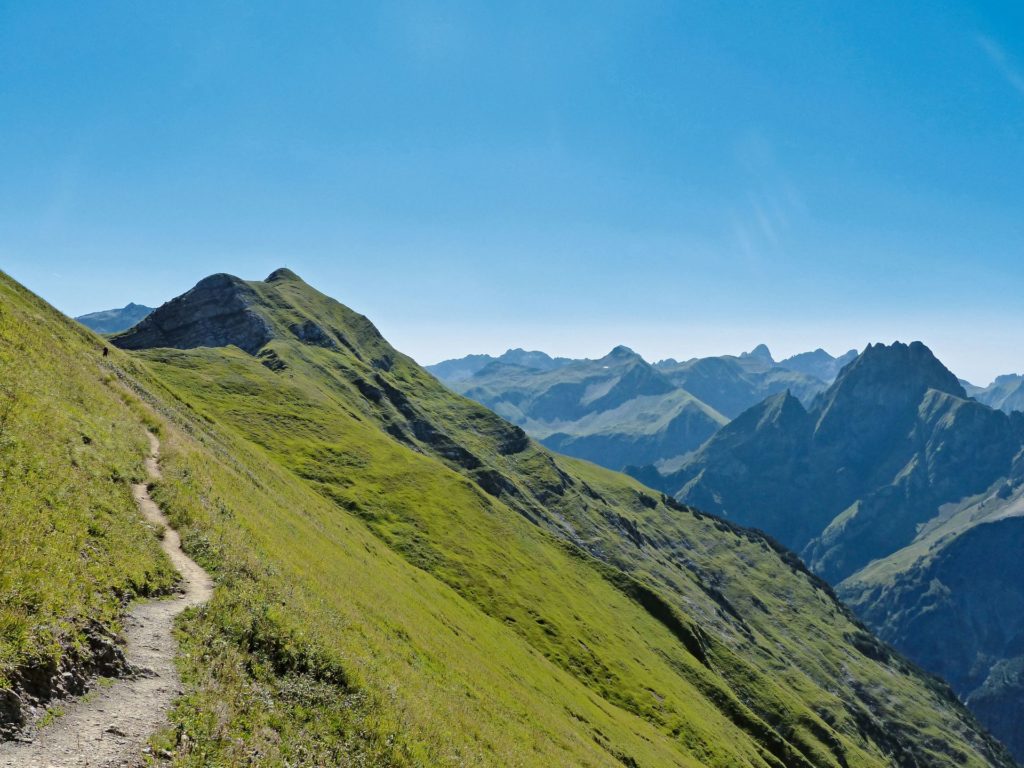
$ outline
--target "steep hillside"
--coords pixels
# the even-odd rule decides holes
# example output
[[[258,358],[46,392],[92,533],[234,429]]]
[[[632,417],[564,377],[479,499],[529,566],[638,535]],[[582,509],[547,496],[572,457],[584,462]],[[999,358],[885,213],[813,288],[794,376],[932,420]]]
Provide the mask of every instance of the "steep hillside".
[[[100,342],[4,279],[5,343],[19,352],[4,361],[19,373],[51,365],[68,388],[41,392],[31,425],[58,415],[80,396],[129,441],[97,429],[90,444],[138,466],[148,425],[162,433],[164,475],[153,491],[192,555],[214,574],[218,587],[211,602],[183,618],[181,664],[186,692],[172,714],[174,728],[156,739],[179,766],[264,765],[917,766],[926,765],[1011,766],[1006,754],[984,734],[943,685],[913,669],[854,622],[826,588],[768,539],[660,499],[620,475],[550,454],[490,412],[450,392],[383,340],[369,321],[314,291],[289,272],[279,271],[262,283],[217,276],[155,313],[149,326],[118,341],[187,345],[100,357]],[[76,535],[40,562],[75,587],[48,615],[73,615],[140,554],[158,551],[141,525],[136,544],[105,540],[94,519],[60,517],[44,503],[40,522]],[[65,472],[83,461],[69,450],[85,444],[79,434],[28,432],[20,425],[11,438],[21,451],[29,439],[50,448]],[[5,580],[4,607],[19,606],[30,624],[39,620],[36,605],[22,603],[25,585],[41,577]],[[107,551],[115,568],[69,574],[55,565]],[[30,670],[47,641],[30,632],[20,668]],[[125,491],[125,480],[100,472],[81,487]],[[4,573],[20,565],[25,544],[5,552]],[[255,331],[269,338],[254,354],[246,352]],[[3,659],[12,659],[7,632],[0,634]]]
[[[154,309],[139,304],[129,303],[126,307],[87,314],[74,318],[79,322],[97,333],[106,334],[117,333],[129,329],[150,314]]]
[[[142,525],[129,485],[142,479],[147,440],[139,415],[116,384],[118,352],[106,360],[102,355],[103,341],[53,310],[0,272],[0,739],[22,724],[33,706],[65,693],[82,693],[87,675],[124,673],[123,656],[112,641],[125,600],[171,590],[176,576],[149,530]]]
[[[493,627],[510,647],[529,649],[538,661],[526,667],[492,646],[485,658],[508,660],[507,669],[532,687],[551,676],[553,684],[523,700],[525,712],[546,712],[542,720],[527,715],[528,729],[546,721],[580,734],[591,749],[556,761],[577,764],[610,759],[636,765],[676,763],[779,765],[929,764],[962,752],[962,759],[1001,760],[971,732],[970,720],[937,683],[923,679],[859,628],[820,584],[763,538],[659,500],[620,476],[550,454],[528,440],[520,429],[452,393],[384,341],[368,321],[318,293],[289,273],[277,272],[265,282],[247,282],[238,289],[252,301],[233,302],[225,324],[246,329],[236,315],[255,312],[273,337],[256,355],[221,349],[154,349],[142,355],[156,375],[200,414],[248,442],[333,506],[348,526],[362,526],[431,582],[460,596],[483,626],[454,625],[455,638],[487,636],[482,626]],[[469,721],[487,750],[475,762],[505,762],[524,751],[495,746],[490,724],[507,731],[493,698],[505,700],[506,686],[481,682],[468,688],[467,714],[450,725],[447,738],[462,744]],[[206,281],[156,321],[159,327],[177,329],[190,304],[209,306]],[[534,744],[550,731],[550,725],[524,742]],[[380,600],[379,591],[368,585],[368,600]],[[190,332],[182,343],[203,341]]]
[[[604,357],[596,360],[578,360],[541,369],[518,363],[494,361],[462,381],[447,381],[450,387],[485,405],[555,450],[617,470],[629,464],[654,463],[695,449],[726,422],[726,418],[674,384],[635,353],[624,347],[617,347]]]
[[[1018,555],[1011,523],[1001,520],[1016,494],[1019,456],[1024,440],[1024,417],[1002,413],[967,398],[962,385],[922,344],[870,346],[808,410],[790,394],[778,395],[737,417],[670,476],[642,475],[686,501],[765,530],[799,551],[814,570],[835,584],[872,627],[918,663],[949,680],[999,734],[1021,749],[1016,725],[1009,729],[1007,715],[1024,702],[1016,682],[984,682],[1020,655],[1017,596],[1024,587],[1024,573],[1008,564]],[[983,558],[989,546],[990,568],[971,567],[972,558]],[[984,686],[998,690],[998,708]]]

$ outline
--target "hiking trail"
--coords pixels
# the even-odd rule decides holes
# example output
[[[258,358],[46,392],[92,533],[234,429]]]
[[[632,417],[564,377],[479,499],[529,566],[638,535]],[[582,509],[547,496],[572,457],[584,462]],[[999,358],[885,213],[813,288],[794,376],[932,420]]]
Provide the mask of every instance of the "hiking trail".
[[[65,712],[31,734],[32,740],[0,743],[0,768],[92,768],[133,767],[143,765],[143,751],[150,735],[167,725],[167,713],[175,697],[181,693],[180,683],[174,663],[177,647],[173,634],[174,619],[185,609],[206,602],[212,594],[213,584],[209,574],[182,551],[179,536],[150,495],[147,482],[132,485],[132,493],[146,521],[163,533],[161,546],[181,576],[180,591],[171,598],[142,601],[133,605],[124,619],[125,658],[138,674],[131,678],[113,680],[109,686],[96,685],[83,697],[49,703]],[[144,463],[150,480],[158,480],[161,476],[159,461],[160,440],[149,432],[150,451]]]

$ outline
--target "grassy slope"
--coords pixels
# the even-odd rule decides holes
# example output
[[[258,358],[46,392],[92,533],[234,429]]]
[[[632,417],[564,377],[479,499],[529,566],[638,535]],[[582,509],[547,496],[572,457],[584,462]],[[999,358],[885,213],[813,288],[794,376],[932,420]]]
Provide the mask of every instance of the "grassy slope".
[[[35,546],[53,546],[35,564],[21,553],[3,560],[4,584],[46,583],[50,604],[20,609],[36,622],[81,614],[95,600],[109,622],[127,584],[165,587],[169,573],[132,511],[123,478],[138,474],[146,422],[160,425],[166,476],[154,492],[185,535],[187,549],[215,573],[220,585],[212,604],[183,618],[183,667],[188,691],[173,717],[178,764],[199,766],[243,764],[740,765],[839,765],[890,765],[897,749],[902,763],[936,764],[953,757],[962,765],[1000,764],[961,708],[894,658],[878,663],[850,645],[850,636],[870,655],[886,657],[805,573],[783,562],[764,541],[686,511],[669,510],[633,482],[581,462],[553,458],[533,444],[507,446],[512,428],[446,390],[375,336],[371,326],[299,285],[259,286],[282,325],[304,312],[329,318],[356,351],[344,352],[274,341],[273,370],[239,351],[155,351],[131,357],[115,351],[100,369],[96,340],[3,279],[4,349],[4,381],[53,369],[24,421],[5,434],[11,451],[49,456],[49,477],[76,476],[80,423],[90,428],[90,446],[122,468],[112,481],[105,464],[76,480],[80,495],[41,513],[46,523],[69,534]],[[20,492],[37,494],[4,519],[4,538],[38,502],[43,485],[21,481]],[[483,465],[466,471],[467,458],[423,425],[445,425]],[[106,495],[118,517],[106,535],[93,522],[98,508],[86,494]],[[404,415],[390,397],[374,401],[370,380],[408,393]],[[20,659],[46,651],[46,636],[21,635]],[[509,483],[499,499],[471,480]],[[0,639],[4,659],[14,647],[7,632]],[[77,422],[61,431],[62,412]]]
[[[125,599],[171,588],[175,577],[149,530],[142,525],[128,485],[143,476],[141,461],[146,447],[145,434],[112,383],[114,369],[101,357],[102,341],[63,317],[0,273],[0,688],[8,686],[15,671],[28,664],[43,667],[82,645],[82,634],[92,619],[109,626],[114,625]]]
[[[388,347],[367,322],[300,284],[256,284],[281,328],[304,317],[336,331],[355,351],[341,352],[278,339],[265,357],[277,371],[240,352],[156,350],[143,354],[159,377],[215,421],[256,444],[335,505],[347,520],[359,520],[393,551],[453,589],[519,643],[523,643],[605,702],[610,711],[654,728],[673,745],[710,764],[751,764],[888,765],[887,752],[896,752],[904,762],[949,760],[952,753],[969,765],[988,746],[969,734],[975,725],[947,694],[872,642],[821,587],[798,568],[787,566],[766,542],[685,510],[670,510],[627,479],[585,464],[552,456],[531,443],[516,452],[501,450],[513,430],[482,409],[446,391],[414,364]],[[485,494],[466,478],[492,478],[500,473],[500,499]],[[644,763],[633,742],[615,740],[613,749]],[[379,393],[389,387],[406,394],[399,407]],[[423,422],[447,429],[450,442],[421,427]],[[418,449],[412,452],[381,431],[383,426]],[[452,442],[473,456],[472,461],[452,449]],[[427,439],[413,438],[417,421]]]

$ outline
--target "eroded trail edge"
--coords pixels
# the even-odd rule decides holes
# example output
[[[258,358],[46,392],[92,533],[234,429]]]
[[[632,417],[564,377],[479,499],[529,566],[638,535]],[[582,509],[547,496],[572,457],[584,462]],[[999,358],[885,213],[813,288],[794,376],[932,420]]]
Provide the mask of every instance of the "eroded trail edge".
[[[131,608],[124,621],[125,656],[137,675],[130,679],[116,680],[109,687],[98,686],[79,700],[52,703],[64,710],[64,714],[39,730],[32,743],[12,742],[0,744],[0,767],[27,766],[98,767],[143,765],[143,751],[149,736],[167,724],[167,712],[173,700],[180,692],[180,683],[174,663],[177,647],[173,634],[174,618],[186,608],[203,603],[212,596],[213,584],[209,574],[182,551],[179,536],[150,495],[147,483],[132,485],[133,495],[145,519],[158,530],[163,530],[162,547],[181,575],[181,591],[172,598],[141,602]],[[159,439],[149,432],[150,452],[145,463],[150,480],[160,479]]]

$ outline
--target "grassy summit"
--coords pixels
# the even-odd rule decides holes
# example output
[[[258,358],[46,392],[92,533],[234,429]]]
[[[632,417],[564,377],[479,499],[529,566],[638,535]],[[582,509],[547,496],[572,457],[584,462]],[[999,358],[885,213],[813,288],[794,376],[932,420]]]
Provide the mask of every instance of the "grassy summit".
[[[218,276],[156,312],[117,342],[146,350],[111,355],[106,385],[93,339],[6,282],[4,312],[19,318],[24,337],[37,333],[28,312],[38,311],[72,350],[64,379],[99,388],[134,443],[109,445],[134,466],[143,453],[143,415],[161,428],[165,478],[154,491],[194,557],[214,573],[220,586],[210,605],[184,618],[182,666],[187,687],[165,739],[182,765],[268,764],[750,766],[1011,765],[943,686],[909,667],[854,622],[826,588],[767,539],[663,500],[631,479],[545,450],[483,407],[452,393],[385,341],[369,321],[309,287],[293,274],[280,270],[263,282]],[[18,367],[50,365],[49,347],[42,343]],[[97,538],[109,558],[130,560],[136,555]],[[57,412],[68,393],[44,401]]]

